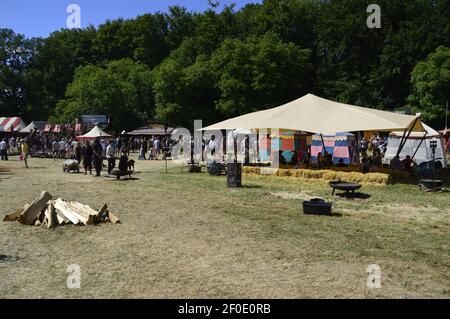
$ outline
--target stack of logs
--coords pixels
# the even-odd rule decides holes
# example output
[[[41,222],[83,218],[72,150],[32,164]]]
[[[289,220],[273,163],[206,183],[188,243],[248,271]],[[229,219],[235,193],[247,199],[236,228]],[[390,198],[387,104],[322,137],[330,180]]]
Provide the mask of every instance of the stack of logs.
[[[3,221],[17,221],[21,224],[39,226],[50,228],[71,224],[76,225],[91,225],[101,223],[111,223],[116,224],[121,222],[118,217],[109,211],[107,204],[97,211],[86,205],[73,201],[66,201],[60,198],[54,200],[52,195],[45,191],[43,191],[38,198],[34,200],[31,204],[26,204],[23,209],[20,209],[13,213],[5,216]]]

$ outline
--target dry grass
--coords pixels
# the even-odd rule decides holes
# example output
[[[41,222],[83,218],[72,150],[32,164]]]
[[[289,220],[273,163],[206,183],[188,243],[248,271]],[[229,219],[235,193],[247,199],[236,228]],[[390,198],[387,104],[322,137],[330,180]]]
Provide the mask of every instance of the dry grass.
[[[124,224],[81,227],[71,226],[49,230],[12,223],[0,223],[0,254],[16,257],[0,262],[0,297],[125,298],[155,297],[187,298],[238,297],[262,298],[341,297],[373,298],[382,297],[450,297],[450,224],[449,193],[430,194],[422,192],[414,185],[398,185],[383,187],[366,186],[362,190],[372,197],[362,200],[347,200],[337,196],[332,198],[326,181],[258,176],[245,176],[243,189],[228,189],[224,177],[212,177],[206,174],[183,174],[170,163],[169,174],[165,175],[163,162],[136,162],[136,180],[119,182],[80,174],[63,174],[61,164],[48,160],[31,159],[31,169],[26,169],[13,157],[0,171],[0,212],[2,216],[30,201],[44,189],[56,196],[79,201],[98,209],[105,202],[120,216]],[[304,216],[300,207],[301,201],[313,197],[322,197],[334,201],[334,217]],[[66,289],[67,265],[77,262],[81,267],[82,282],[79,290]],[[367,266],[373,263],[380,264],[382,271],[382,289],[367,290]]]

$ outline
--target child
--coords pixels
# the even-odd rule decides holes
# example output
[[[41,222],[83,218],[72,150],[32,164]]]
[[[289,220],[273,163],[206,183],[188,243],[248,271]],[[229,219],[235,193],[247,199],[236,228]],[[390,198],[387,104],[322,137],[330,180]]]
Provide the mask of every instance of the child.
[[[119,164],[119,169],[121,173],[127,173],[128,171],[128,160],[127,153],[123,150],[122,150],[120,159]]]

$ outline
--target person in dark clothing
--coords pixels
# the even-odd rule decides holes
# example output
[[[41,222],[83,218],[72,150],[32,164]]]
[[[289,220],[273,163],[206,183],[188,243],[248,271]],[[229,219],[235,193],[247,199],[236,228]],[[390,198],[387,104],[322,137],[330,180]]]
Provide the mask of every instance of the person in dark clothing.
[[[88,169],[90,173],[92,176],[92,163],[93,151],[92,146],[91,146],[89,141],[87,141],[85,145],[82,147],[81,152],[82,156],[82,160],[85,171],[85,175],[87,175],[87,171]]]
[[[121,156],[119,162],[119,170],[120,170],[122,174],[127,172],[128,170],[128,158],[126,149],[123,149],[121,152]]]
[[[75,160],[77,160],[80,165],[82,158],[82,151],[81,147],[79,143],[76,143],[75,147],[74,148],[74,154]]]
[[[98,139],[96,139],[93,145],[93,161],[94,167],[96,171],[96,175],[97,177],[100,176],[100,173],[102,169],[102,155],[103,149]]]
[[[361,161],[362,166],[361,169],[362,173],[365,174],[370,172],[370,169],[372,165],[372,158],[367,156],[367,154],[365,153],[363,153],[363,157]]]
[[[319,152],[317,155],[317,161],[319,169],[323,169],[325,166],[325,160],[323,154],[322,156],[322,152]]]
[[[333,158],[331,154],[326,151],[325,152],[324,159],[325,162],[325,166],[328,167],[332,167],[333,165]]]
[[[348,165],[345,164],[343,159],[339,159],[338,164],[337,163],[336,167],[345,167]]]

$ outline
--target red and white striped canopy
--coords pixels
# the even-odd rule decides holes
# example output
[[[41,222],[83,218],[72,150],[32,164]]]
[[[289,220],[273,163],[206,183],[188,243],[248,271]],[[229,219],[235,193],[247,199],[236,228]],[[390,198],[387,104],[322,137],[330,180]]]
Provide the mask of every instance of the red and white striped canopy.
[[[50,132],[52,129],[52,125],[50,124],[46,124],[44,128],[44,132]]]
[[[0,117],[0,132],[9,132],[18,131],[26,127],[25,123],[23,121],[20,117]]]

